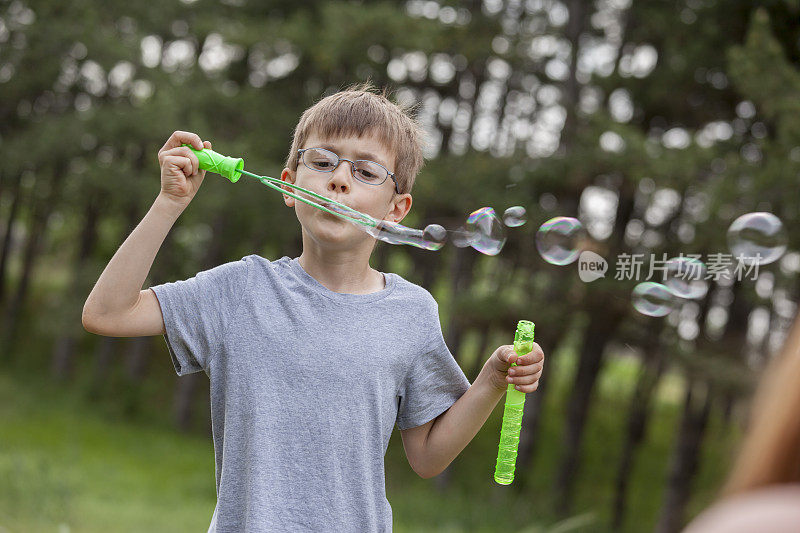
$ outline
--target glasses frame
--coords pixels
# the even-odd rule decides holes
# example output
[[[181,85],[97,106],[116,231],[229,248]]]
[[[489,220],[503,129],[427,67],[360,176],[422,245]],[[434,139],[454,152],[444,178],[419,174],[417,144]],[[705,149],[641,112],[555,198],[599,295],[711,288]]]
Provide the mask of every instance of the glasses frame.
[[[332,151],[321,147],[308,147],[310,148],[298,149],[298,155],[299,161],[302,161],[304,165],[311,170],[318,172],[329,173],[335,171],[343,160],[351,163],[351,174],[353,178],[367,185],[374,186],[380,186],[387,180],[385,179],[380,183],[369,183],[362,180],[355,175],[355,163],[359,161],[363,161],[375,164],[382,167],[387,173],[387,178],[391,178],[394,183],[395,192],[400,195],[399,187],[394,173],[389,171],[386,167],[379,163],[369,160],[357,160],[355,161],[344,158]],[[338,160],[335,166],[329,170],[320,170],[309,166],[304,160],[304,152],[310,149],[323,150],[336,156]]]

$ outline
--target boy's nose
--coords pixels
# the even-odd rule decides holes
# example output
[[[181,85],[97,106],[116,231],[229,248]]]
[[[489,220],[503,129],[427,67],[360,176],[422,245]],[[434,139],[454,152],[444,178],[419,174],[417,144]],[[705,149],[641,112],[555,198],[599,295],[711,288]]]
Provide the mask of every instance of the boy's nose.
[[[329,189],[334,190],[341,190],[341,192],[348,192],[352,178],[352,170],[350,166],[351,164],[347,161],[342,160],[337,167],[331,174],[332,174],[328,184]]]

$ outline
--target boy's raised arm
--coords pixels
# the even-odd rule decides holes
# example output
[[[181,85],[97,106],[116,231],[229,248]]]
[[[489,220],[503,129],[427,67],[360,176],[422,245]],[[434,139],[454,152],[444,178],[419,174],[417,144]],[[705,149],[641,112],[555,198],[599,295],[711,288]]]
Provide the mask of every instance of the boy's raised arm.
[[[181,144],[189,143],[197,149],[212,148],[209,141],[203,142],[198,135],[189,132],[175,131],[158,153],[161,170],[161,190],[149,211],[116,252],[103,271],[84,304],[81,322],[87,331],[106,336],[143,336],[163,334],[165,330],[161,310],[153,290],[141,290],[155,257],[171,227],[195,195],[203,180],[206,171],[200,170],[197,156]]]

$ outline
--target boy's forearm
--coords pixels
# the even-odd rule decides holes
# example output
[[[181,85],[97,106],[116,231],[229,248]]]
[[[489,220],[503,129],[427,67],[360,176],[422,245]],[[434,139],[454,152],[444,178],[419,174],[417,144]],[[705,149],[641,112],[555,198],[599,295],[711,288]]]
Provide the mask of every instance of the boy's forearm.
[[[425,455],[426,470],[433,475],[437,475],[444,470],[474,437],[486,421],[498,402],[505,395],[505,389],[499,389],[491,383],[487,376],[487,370],[485,366],[469,389],[446,411],[439,416],[432,425],[426,442]]]
[[[111,315],[131,309],[138,300],[139,294],[157,253],[171,228],[185,207],[159,194],[148,212],[119,248],[106,266],[84,304],[84,315],[95,316]]]

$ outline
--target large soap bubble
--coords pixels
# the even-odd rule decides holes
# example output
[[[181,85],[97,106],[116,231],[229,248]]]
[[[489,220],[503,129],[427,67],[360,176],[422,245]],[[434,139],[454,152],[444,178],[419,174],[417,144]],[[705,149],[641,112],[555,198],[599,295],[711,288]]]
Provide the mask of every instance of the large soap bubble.
[[[467,239],[470,245],[476,250],[487,255],[495,255],[500,252],[506,240],[502,224],[492,207],[483,207],[470,214],[466,222],[466,232],[470,235]]]
[[[675,295],[663,284],[652,282],[642,282],[635,286],[632,292],[632,303],[635,309],[641,313],[649,316],[658,317],[664,316],[668,314],[675,308],[676,302]]]
[[[787,236],[784,226],[778,217],[771,213],[765,212],[751,212],[738,217],[730,226],[727,233],[727,238],[730,250],[735,259],[741,257],[741,261],[749,266],[756,263],[760,265],[769,264],[780,258],[787,248]]]
[[[580,221],[573,217],[554,217],[541,225],[535,237],[537,248],[542,258],[549,263],[562,266],[573,262],[579,257],[581,241],[585,238],[585,230]]]

